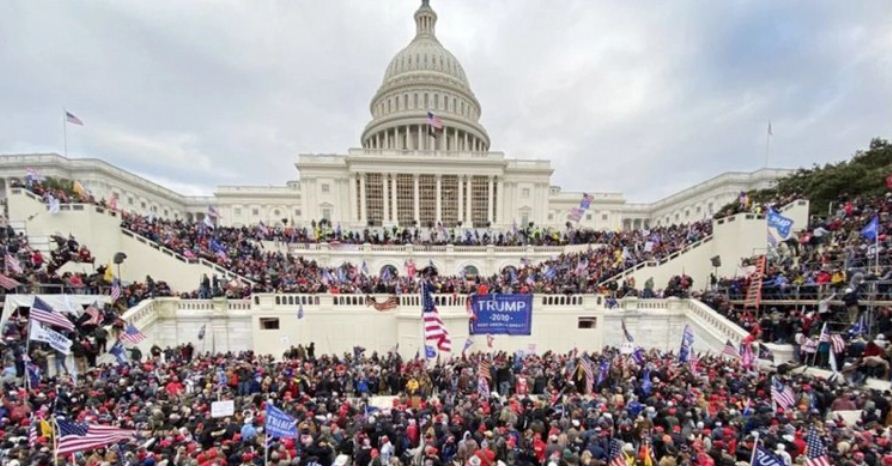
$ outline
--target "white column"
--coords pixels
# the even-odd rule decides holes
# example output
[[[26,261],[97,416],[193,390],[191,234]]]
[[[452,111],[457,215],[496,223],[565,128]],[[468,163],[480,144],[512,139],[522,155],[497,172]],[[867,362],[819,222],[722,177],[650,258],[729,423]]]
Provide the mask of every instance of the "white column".
[[[367,209],[366,186],[366,176],[363,172],[360,176],[360,220],[363,225],[367,225],[368,220],[367,217]]]
[[[390,197],[389,193],[388,182],[388,174],[382,173],[381,175],[382,193],[383,215],[382,220],[382,225],[386,225],[390,221],[389,202]]]
[[[419,195],[419,177],[418,173],[413,175],[414,187],[414,195],[413,193],[414,201],[414,218],[417,224],[420,226],[420,218]]]
[[[494,176],[489,176],[488,179],[488,221],[493,223],[493,185],[494,181],[493,180]]]
[[[354,221],[359,220],[359,215],[356,211],[356,184],[357,176],[351,173],[348,178],[347,185],[348,202],[346,214],[351,214],[350,221]]]
[[[442,220],[442,175],[438,174],[436,176],[436,221],[441,222]]]
[[[456,152],[459,148],[459,140],[458,135],[459,133],[458,129],[454,129],[453,136],[453,143],[452,150]]]
[[[463,132],[464,136],[463,135],[464,141],[463,150],[465,151],[469,151],[469,136],[467,132]]]
[[[466,216],[465,221],[469,226],[473,226],[473,193],[472,189],[473,185],[473,177],[469,175],[467,178],[467,202],[465,207],[466,211]]]
[[[418,127],[417,138],[417,143],[416,141],[417,150],[423,150],[423,126],[418,124],[417,129]]]
[[[397,183],[397,174],[391,174],[391,192],[392,220],[395,225],[399,224],[398,202]],[[407,140],[409,134],[407,129],[407,134],[406,132]]]
[[[505,215],[504,205],[505,207],[504,186],[503,181],[504,177],[500,177],[497,182],[497,188],[495,206],[498,210],[496,212],[496,221],[501,224],[505,224]]]
[[[464,185],[465,175],[458,175],[457,180],[458,178],[458,221],[464,221]]]

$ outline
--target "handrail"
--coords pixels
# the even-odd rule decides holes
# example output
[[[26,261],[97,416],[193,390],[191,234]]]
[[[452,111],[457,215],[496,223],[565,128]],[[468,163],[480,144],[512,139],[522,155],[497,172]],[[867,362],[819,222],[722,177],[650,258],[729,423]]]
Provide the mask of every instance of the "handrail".
[[[601,286],[614,281],[617,281],[645,267],[656,267],[674,259],[681,255],[701,246],[713,240],[714,234],[711,233],[703,238],[669,254],[659,259],[643,261],[597,284]]]

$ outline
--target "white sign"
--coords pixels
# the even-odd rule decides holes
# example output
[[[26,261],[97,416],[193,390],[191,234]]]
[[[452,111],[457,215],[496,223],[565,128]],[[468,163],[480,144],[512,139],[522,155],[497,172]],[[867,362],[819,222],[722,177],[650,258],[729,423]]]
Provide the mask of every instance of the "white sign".
[[[212,402],[211,407],[211,417],[216,418],[225,417],[234,415],[234,400],[227,400],[225,401],[220,401]]]
[[[56,350],[66,355],[70,355],[71,351],[72,341],[68,339],[63,335],[53,330],[46,328],[38,321],[30,321],[30,331],[29,336],[32,341],[44,342],[48,344]]]

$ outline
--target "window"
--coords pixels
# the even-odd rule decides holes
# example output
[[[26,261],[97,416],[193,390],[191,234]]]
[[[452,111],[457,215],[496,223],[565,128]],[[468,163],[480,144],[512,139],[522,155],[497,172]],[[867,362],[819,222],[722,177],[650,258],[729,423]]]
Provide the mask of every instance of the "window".
[[[323,208],[322,211],[322,218],[326,220],[330,221],[332,220],[331,213],[331,208]]]
[[[295,216],[296,216],[300,217],[302,214],[301,209],[295,209],[294,212]]]
[[[269,317],[265,318],[259,318],[260,324],[260,330],[279,330],[279,318],[274,318]]]
[[[414,176],[410,174],[398,174],[396,177],[397,199],[397,215],[399,226],[408,227],[415,220],[414,211]]]
[[[275,211],[274,209],[274,215],[275,217],[279,217],[280,216],[280,212],[277,208]]]
[[[597,324],[597,317],[578,317],[578,329],[595,329]]]
[[[253,208],[252,211],[252,215],[254,216],[258,216],[259,214],[259,209],[257,208]]]
[[[374,226],[381,225],[384,217],[383,206],[383,181],[382,174],[378,173],[368,173],[366,176],[366,211],[368,224]]]
[[[133,197],[128,197],[128,203],[129,205],[133,205],[134,203]]]
[[[590,220],[589,221],[593,220],[593,214],[587,214],[586,216],[586,220]]]
[[[527,198],[531,197],[530,196],[530,189],[528,188],[523,188],[522,191],[522,197]]]
[[[234,211],[234,215],[237,216],[241,216],[242,214],[242,209],[240,208],[235,208]]]
[[[322,183],[324,184],[321,184],[321,192],[324,193],[329,193],[330,191],[330,185],[326,183]]]
[[[458,217],[458,192],[459,192],[457,175],[443,175],[441,178],[441,209],[442,223],[449,227],[453,227],[457,225]]]
[[[607,221],[608,219],[608,214],[602,214],[602,221]]]

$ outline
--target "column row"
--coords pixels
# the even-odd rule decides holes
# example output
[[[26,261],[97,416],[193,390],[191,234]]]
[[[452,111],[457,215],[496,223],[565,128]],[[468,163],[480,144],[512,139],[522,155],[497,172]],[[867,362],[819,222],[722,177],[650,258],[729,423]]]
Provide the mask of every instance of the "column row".
[[[408,217],[422,225],[444,221],[444,187],[442,174],[429,175],[411,174],[411,197],[406,187],[407,175],[403,175],[403,193],[399,189],[400,174],[395,173],[357,173],[352,184],[358,186],[357,201],[358,211],[354,219],[362,225],[399,225],[404,226],[411,222]],[[455,205],[449,204],[454,209],[457,205],[457,221],[468,227],[474,222],[488,221],[493,224],[503,223],[502,204],[504,192],[503,179],[493,176],[454,175],[457,179],[457,189],[454,183],[450,183],[451,192],[458,191],[445,197],[456,197]],[[429,208],[427,214],[434,216],[434,220],[422,220],[421,206],[422,199],[426,200]],[[433,190],[433,196],[429,193],[421,194],[421,177],[427,178],[427,191]],[[370,214],[375,218],[381,213],[380,220],[370,220]],[[404,208],[402,219],[400,215],[400,208]],[[474,217],[476,208],[478,218]]]
[[[363,143],[364,148],[372,149],[395,150],[465,151],[482,152],[488,150],[485,141],[470,133],[450,127],[445,127],[442,132],[437,135],[431,135],[429,124],[420,125],[400,126],[381,131],[367,138]]]

